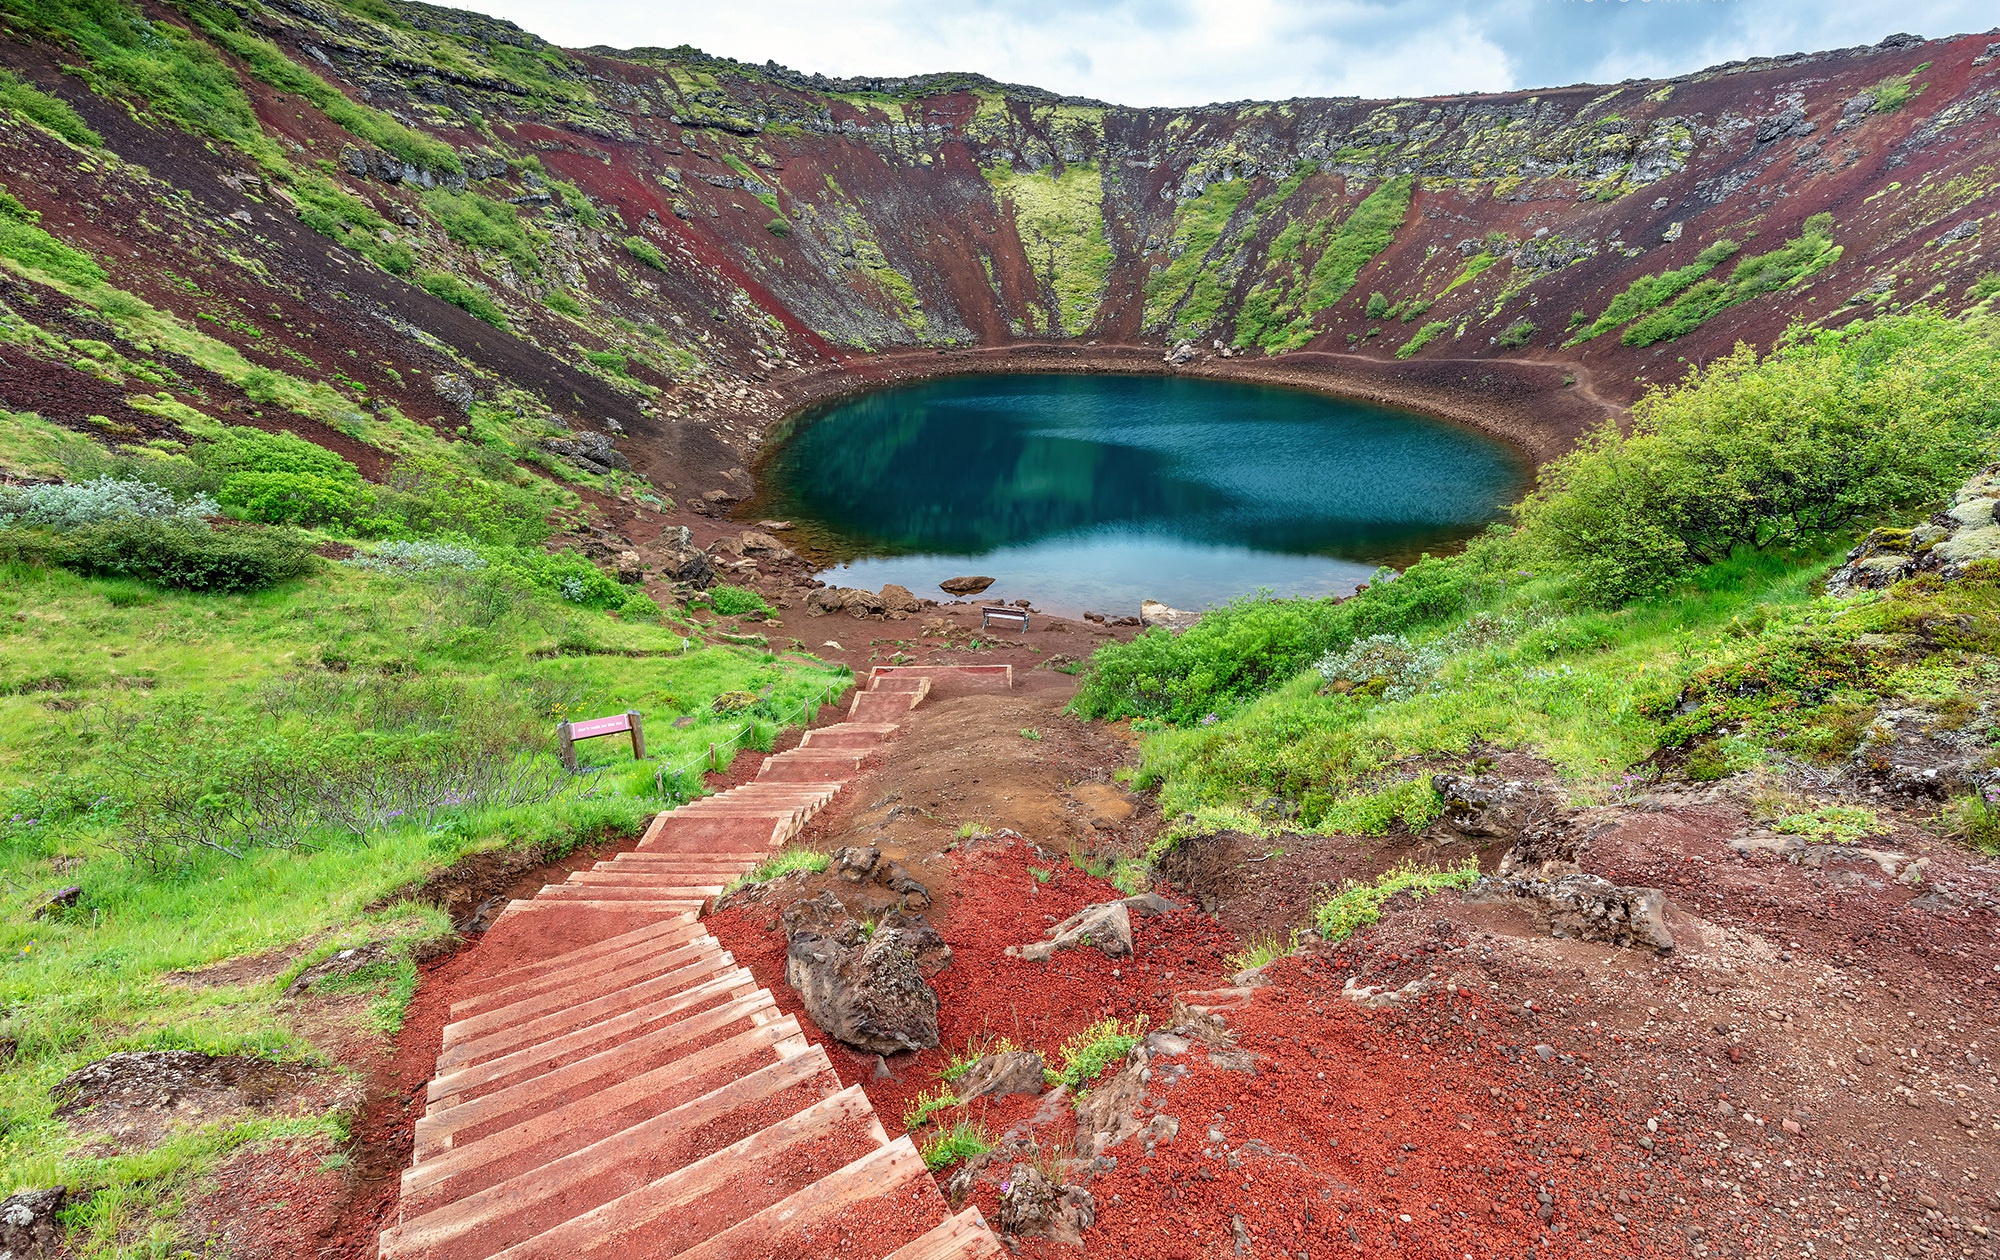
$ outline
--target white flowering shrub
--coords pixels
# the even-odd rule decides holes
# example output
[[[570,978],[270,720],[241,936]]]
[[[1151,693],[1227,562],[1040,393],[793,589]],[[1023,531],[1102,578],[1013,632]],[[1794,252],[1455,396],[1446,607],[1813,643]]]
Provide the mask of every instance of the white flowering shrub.
[[[428,541],[389,541],[378,544],[371,551],[358,553],[342,563],[363,569],[410,574],[447,569],[475,571],[488,567],[488,561],[472,548]]]
[[[1328,652],[1314,666],[1327,686],[1335,689],[1379,694],[1384,700],[1401,700],[1422,693],[1443,663],[1443,654],[1433,646],[1413,646],[1401,635],[1375,635],[1360,639],[1346,648]]]
[[[180,499],[171,492],[148,482],[103,477],[88,482],[24,486],[0,486],[0,528],[37,527],[63,532],[121,519],[197,520],[220,513],[216,502],[203,493]]]

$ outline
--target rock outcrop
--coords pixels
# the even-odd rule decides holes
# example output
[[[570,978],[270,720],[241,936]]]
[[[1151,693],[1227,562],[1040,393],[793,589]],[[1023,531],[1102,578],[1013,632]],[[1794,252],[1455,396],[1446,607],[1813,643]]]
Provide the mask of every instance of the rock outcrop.
[[[800,995],[809,1018],[831,1037],[865,1052],[885,1055],[938,1046],[937,997],[924,977],[949,962],[950,949],[921,918],[893,911],[868,929],[854,919],[830,893],[787,909],[783,918],[787,929],[786,980]]]

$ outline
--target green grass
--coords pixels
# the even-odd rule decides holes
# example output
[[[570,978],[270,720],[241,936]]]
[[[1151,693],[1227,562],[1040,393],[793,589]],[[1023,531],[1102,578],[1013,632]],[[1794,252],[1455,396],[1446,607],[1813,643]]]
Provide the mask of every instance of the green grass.
[[[1315,924],[1326,943],[1336,943],[1345,939],[1361,928],[1379,920],[1382,906],[1395,895],[1406,894],[1416,900],[1440,891],[1469,887],[1480,876],[1476,859],[1468,859],[1457,867],[1438,869],[1404,865],[1394,868],[1372,881],[1347,881],[1330,897],[1316,906],[1313,913]]]
[[[1230,955],[1225,962],[1227,966],[1233,973],[1260,968],[1290,955],[1297,948],[1297,932],[1288,933],[1270,933],[1254,938],[1245,948]]]
[[[1052,1086],[1064,1086],[1079,1094],[1086,1091],[1106,1069],[1120,1063],[1144,1037],[1147,1021],[1143,1015],[1129,1022],[1104,1019],[1085,1028],[1066,1040],[1053,1056],[1044,1056],[1053,1066],[1044,1069],[1045,1080]]]
[[[1884,834],[1886,830],[1873,810],[1859,807],[1829,806],[1807,812],[1782,815],[1770,823],[1772,830],[1780,834],[1797,835],[1825,843],[1854,843],[1867,837]]]
[[[289,174],[290,167],[278,145],[264,134],[249,96],[236,75],[214,51],[188,30],[168,20],[150,21],[124,0],[0,0],[0,11],[17,31],[35,34],[73,52],[83,81],[96,92],[140,104],[172,126],[228,144],[274,175]]]
[[[473,192],[456,192],[439,187],[424,193],[424,204],[445,229],[450,238],[475,250],[505,257],[523,277],[539,275],[538,243],[524,224],[516,207]]]
[[[657,246],[639,236],[629,236],[623,240],[624,247],[630,256],[652,269],[663,272],[667,271],[666,259]]]
[[[1439,335],[1450,327],[1449,323],[1444,321],[1432,321],[1420,327],[1418,331],[1395,351],[1395,357],[1399,359],[1408,359],[1420,351]]]
[[[1144,321],[1148,328],[1162,325],[1185,305],[1199,297],[1197,312],[1182,312],[1175,322],[1178,328],[1193,331],[1206,324],[1202,310],[1212,319],[1219,304],[1220,282],[1208,268],[1208,258],[1252,186],[1249,180],[1214,182],[1178,209],[1172,240],[1172,261],[1147,279]]]
[[[431,295],[463,310],[474,317],[502,331],[511,331],[502,309],[485,290],[451,273],[423,269],[411,277],[418,286]]]
[[[1779,249],[1741,260],[1727,282],[1701,278],[1688,286],[1672,304],[1637,318],[1621,336],[1622,343],[1639,348],[1687,334],[1726,308],[1801,282],[1838,261],[1844,249],[1833,242],[1833,218],[1824,212],[1807,219],[1800,235],[1785,242]],[[1678,278],[1690,269],[1684,268],[1668,276]]]
[[[816,873],[825,871],[831,862],[828,854],[792,846],[763,862],[733,882],[730,887],[731,891],[750,884],[764,882],[802,871]]]
[[[982,1127],[972,1122],[961,1122],[948,1131],[937,1133],[923,1144],[920,1150],[926,1166],[932,1173],[937,1173],[957,1163],[995,1149],[996,1144],[991,1135]]]
[[[911,1100],[905,1109],[902,1119],[905,1132],[912,1132],[930,1122],[932,1116],[941,1111],[960,1106],[960,1101],[955,1093],[941,1084]]]
[[[1104,223],[1102,180],[1098,168],[1092,163],[1070,163],[1043,173],[1019,172],[1004,162],[983,171],[997,198],[1012,207],[1017,232],[1036,275],[1054,299],[1054,318],[1048,331],[1078,337],[1097,322],[1114,256]]]
[[[101,148],[103,143],[98,133],[91,129],[67,102],[41,91],[8,70],[0,69],[0,108],[50,132],[79,147]]]
[[[1574,336],[1568,344],[1574,345],[1591,339],[1675,299],[1739,250],[1733,241],[1721,240],[1703,249],[1694,261],[1686,266],[1657,275],[1642,276],[1613,298],[1603,313]]]
[[[1414,176],[1392,177],[1363,199],[1332,234],[1310,272],[1303,305],[1309,316],[1340,302],[1353,287],[1362,269],[1390,244],[1408,209],[1414,185]]]

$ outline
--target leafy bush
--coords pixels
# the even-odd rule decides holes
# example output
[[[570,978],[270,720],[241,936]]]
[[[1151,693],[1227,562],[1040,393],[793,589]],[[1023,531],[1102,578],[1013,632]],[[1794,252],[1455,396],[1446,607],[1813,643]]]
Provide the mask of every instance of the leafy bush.
[[[926,1166],[931,1172],[936,1173],[958,1162],[992,1151],[996,1147],[991,1135],[975,1123],[967,1121],[957,1124],[947,1132],[940,1132],[924,1143],[920,1149]]]
[[[1379,291],[1375,291],[1370,294],[1364,308],[1364,313],[1368,318],[1381,319],[1388,315],[1391,305],[1385,295]]]
[[[766,230],[772,235],[781,239],[789,237],[792,231],[790,223],[784,217],[774,217],[766,225]]]
[[[717,613],[727,616],[738,616],[755,611],[770,611],[769,607],[760,594],[750,589],[729,585],[719,585],[712,588],[706,593],[711,606]]]
[[[413,278],[417,285],[436,298],[458,307],[474,317],[502,331],[509,331],[509,326],[503,313],[486,292],[449,273],[425,270],[417,272]]]
[[[227,477],[217,493],[221,505],[240,518],[272,524],[321,525],[348,521],[353,515],[361,492],[358,481],[333,479],[308,473],[278,472],[245,472]]]
[[[1530,340],[1537,329],[1533,321],[1523,318],[1512,323],[1496,337],[1496,344],[1503,348],[1518,348],[1524,345]]]
[[[1146,1018],[1142,1015],[1128,1024],[1110,1018],[1088,1026],[1066,1041],[1052,1058],[1062,1066],[1044,1069],[1045,1078],[1050,1085],[1063,1085],[1080,1094],[1106,1069],[1124,1059],[1145,1035]]]
[[[1659,274],[1642,276],[1613,298],[1602,315],[1574,338],[1570,344],[1588,340],[1674,299],[1703,278],[1719,264],[1735,254],[1739,248],[1733,241],[1722,239],[1704,248],[1693,262],[1686,266]],[[1586,323],[1587,318],[1581,310],[1572,315],[1570,327]]]
[[[1441,654],[1432,648],[1413,647],[1403,635],[1369,635],[1342,649],[1326,653],[1314,667],[1330,690],[1375,695],[1390,701],[1410,698],[1423,690],[1442,662]]]
[[[379,535],[462,535],[476,542],[523,546],[539,543],[549,535],[545,507],[529,490],[483,478],[439,456],[405,456],[390,467],[384,485],[373,490],[369,517],[356,523],[361,532]]]
[[[583,318],[586,313],[585,309],[572,294],[562,289],[554,289],[543,298],[544,305],[560,314],[573,318]]]
[[[497,553],[491,558],[495,571],[520,583],[559,597],[568,602],[595,608],[615,608],[623,605],[627,594],[624,587],[581,555],[573,552],[553,554],[517,548]]]
[[[211,529],[199,521],[122,517],[59,534],[28,530],[0,530],[0,556],[35,563],[54,564],[88,576],[136,578],[166,586],[199,591],[230,593],[260,590],[310,573],[315,565],[310,540],[289,530],[258,528]]]
[[[1523,537],[1588,599],[1612,604],[1654,591],[1744,545],[1758,548],[1799,542],[1885,510],[1941,495],[1978,463],[2000,425],[2000,372],[1991,331],[1921,310],[1824,332],[1795,331],[1762,363],[1746,345],[1672,389],[1651,391],[1635,405],[1630,436],[1609,424],[1544,470],[1542,484],[1519,508]]]
[[[407,275],[414,263],[414,254],[405,244],[383,240],[381,233],[388,229],[387,221],[367,202],[317,178],[302,178],[295,183],[292,190],[299,204],[298,217],[306,226],[363,254],[392,274]]]
[[[183,498],[147,481],[103,478],[80,484],[52,484],[29,486],[0,486],[0,528],[35,527],[67,531],[114,520],[137,519],[197,521],[218,513],[218,503],[200,494]]]

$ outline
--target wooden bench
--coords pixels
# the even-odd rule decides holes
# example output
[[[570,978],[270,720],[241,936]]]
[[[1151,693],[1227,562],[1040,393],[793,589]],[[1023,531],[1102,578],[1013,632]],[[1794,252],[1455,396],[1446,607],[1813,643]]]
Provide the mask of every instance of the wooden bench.
[[[996,622],[1003,628],[1015,629],[1023,633],[1029,631],[1030,617],[1027,610],[1007,607],[983,606],[981,610],[981,627],[984,631]]]
[[[565,767],[573,773],[577,768],[575,745],[577,741],[629,732],[635,761],[646,758],[641,716],[638,711],[628,711],[623,714],[571,723],[567,721],[560,724],[557,732],[561,759]]]

